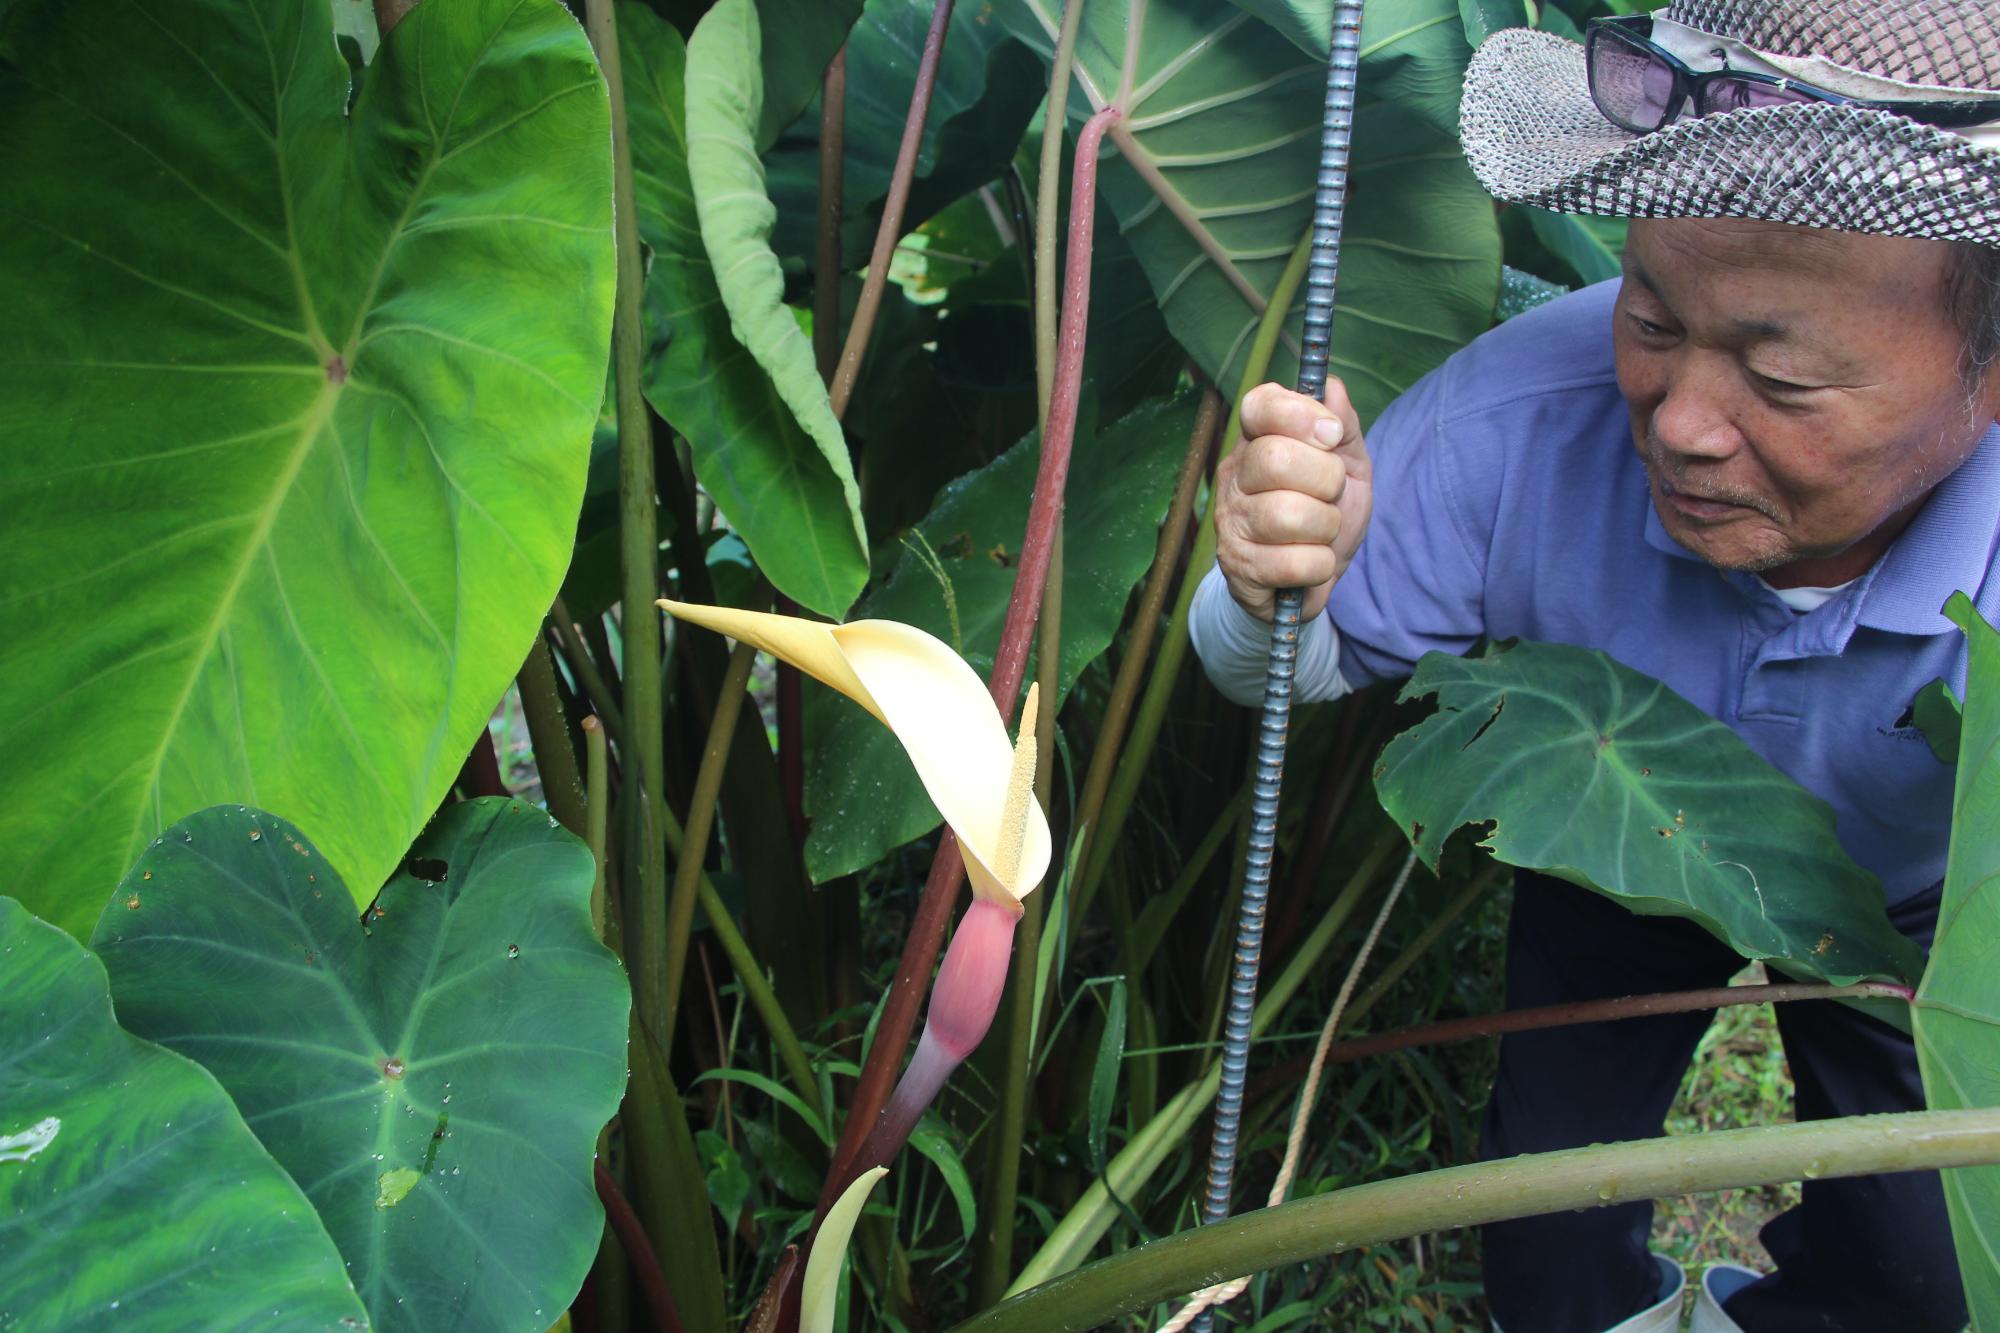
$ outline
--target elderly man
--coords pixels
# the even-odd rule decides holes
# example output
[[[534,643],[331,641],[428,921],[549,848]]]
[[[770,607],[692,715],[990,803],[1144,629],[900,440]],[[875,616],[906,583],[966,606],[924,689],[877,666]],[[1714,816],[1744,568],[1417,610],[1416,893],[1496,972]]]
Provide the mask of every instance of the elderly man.
[[[1880,876],[1897,926],[1928,944],[1945,863],[1952,776],[1909,724],[1911,700],[1934,679],[1964,682],[1965,646],[1939,609],[1958,588],[2000,620],[2000,94],[2000,4],[1992,0],[1678,0],[1659,15],[1594,24],[1584,47],[1524,29],[1488,41],[1469,69],[1462,118],[1468,158],[1500,200],[1632,216],[1622,280],[1572,294],[1492,331],[1420,382],[1363,432],[1338,382],[1320,404],[1266,384],[1244,400],[1242,440],[1217,477],[1218,562],[1195,602],[1195,644],[1213,680],[1239,703],[1259,698],[1274,589],[1307,587],[1298,688],[1306,700],[1409,674],[1421,655],[1507,635],[1590,646],[1664,680],[1834,807],[1847,851]],[[1764,1229],[1775,1272],[1711,1268],[1697,1298],[1697,1329],[1955,1331],[1968,1317],[1937,1176],[1806,1182],[1802,1204]],[[1483,1150],[1493,1157],[1657,1134],[1708,1016],[1694,1014],[1507,1037],[1486,1117]],[[1486,1284],[1495,1325],[1512,1333],[1677,1330],[1684,1275],[1647,1249],[1649,1203],[1487,1227]],[[1519,876],[1506,963],[1510,1007],[1718,984],[1741,960],[1690,922],[1635,916],[1572,885]],[[1802,1119],[1922,1106],[1910,1039],[1841,1005],[1796,1005],[1779,1014]]]

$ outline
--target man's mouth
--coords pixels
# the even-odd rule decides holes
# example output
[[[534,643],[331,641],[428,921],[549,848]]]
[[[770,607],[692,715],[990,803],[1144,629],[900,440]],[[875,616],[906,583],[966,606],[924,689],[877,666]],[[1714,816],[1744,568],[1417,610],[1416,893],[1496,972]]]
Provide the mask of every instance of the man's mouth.
[[[1762,513],[1762,507],[1745,501],[1725,499],[1717,496],[1697,494],[1675,487],[1662,476],[1656,476],[1656,483],[1662,496],[1675,511],[1693,520],[1712,522],[1721,521],[1751,513]]]

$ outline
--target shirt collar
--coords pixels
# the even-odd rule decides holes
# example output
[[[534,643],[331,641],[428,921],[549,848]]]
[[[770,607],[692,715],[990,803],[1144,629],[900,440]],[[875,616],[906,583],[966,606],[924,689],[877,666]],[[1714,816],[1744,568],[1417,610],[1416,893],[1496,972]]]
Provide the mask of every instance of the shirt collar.
[[[1988,576],[2000,538],[2000,424],[1990,428],[1968,460],[1936,487],[1923,507],[1879,562],[1861,595],[1857,623],[1888,632],[1933,636],[1954,631],[1941,609],[1955,590],[1977,597]]]
[[[1934,489],[1929,499],[1881,560],[1848,590],[1856,599],[1854,623],[1889,632],[1916,635],[1936,635],[1953,631],[1953,624],[1942,615],[1942,607],[1955,590],[1977,596],[2000,549],[2000,424],[1990,428],[1968,460]],[[1648,545],[1671,556],[1700,563],[1700,558],[1673,539],[1659,517],[1648,487],[1645,493],[1644,537]]]

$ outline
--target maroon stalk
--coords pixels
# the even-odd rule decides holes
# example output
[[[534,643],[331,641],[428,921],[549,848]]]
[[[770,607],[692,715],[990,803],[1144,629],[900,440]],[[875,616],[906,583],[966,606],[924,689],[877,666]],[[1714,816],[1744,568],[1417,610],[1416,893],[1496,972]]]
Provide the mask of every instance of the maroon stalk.
[[[457,783],[469,798],[512,795],[504,781],[495,745],[490,731],[482,728],[461,768]]]
[[[839,330],[844,169],[844,114],[846,75],[846,45],[834,54],[823,76],[819,138],[818,229],[816,238],[813,343],[817,370],[822,381],[831,385],[840,352]]]
[[[1002,721],[1010,721],[1021,689],[1049,567],[1053,535],[1060,518],[1080,397],[1091,266],[1096,167],[1102,136],[1121,113],[1112,107],[1093,115],[1079,134],[1075,155],[1061,324],[1055,381],[1022,552],[989,684]],[[929,874],[869,1055],[863,1067],[820,1202],[820,1217],[861,1170],[874,1163],[858,1151],[880,1118],[909,1043],[920,1001],[938,954],[963,873],[963,860],[955,837],[947,827]]]
[[[942,51],[955,0],[937,0],[919,64],[911,101],[862,290],[830,386],[830,402],[836,418],[844,416],[883,296],[895,244],[900,238],[924,127],[933,95]]]
[[[657,1328],[663,1333],[683,1333],[684,1328],[662,1270],[642,1225],[614,1179],[600,1162],[595,1165],[596,1188],[607,1215],[651,1308]]]
[[[1801,983],[1724,986],[1689,991],[1608,998],[1472,1016],[1393,1031],[1330,1046],[1327,1063],[1344,1063],[1408,1048],[1580,1024],[1713,1009],[1742,1004],[1850,998],[1877,998],[1913,1001],[1914,991],[1896,983],[1865,982],[1847,986]]]

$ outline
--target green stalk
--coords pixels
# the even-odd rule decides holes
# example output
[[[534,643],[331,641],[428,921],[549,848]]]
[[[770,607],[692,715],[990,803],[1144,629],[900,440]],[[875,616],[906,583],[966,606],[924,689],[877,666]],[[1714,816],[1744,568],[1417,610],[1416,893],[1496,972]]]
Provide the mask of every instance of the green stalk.
[[[1183,1088],[1147,1125],[1137,1132],[1110,1163],[1102,1178],[1089,1185],[1008,1290],[1010,1296],[1079,1266],[1120,1213],[1109,1192],[1130,1202],[1194,1129],[1220,1089],[1220,1058],[1211,1061],[1201,1077]],[[1334,940],[1366,888],[1402,839],[1391,833],[1366,855],[1325,915],[1259,999],[1252,1022],[1253,1037],[1262,1034],[1299,989]]]
[[[590,902],[593,922],[600,939],[606,937],[606,885],[608,826],[608,756],[604,727],[597,717],[584,718],[582,726],[586,742],[587,818],[584,836],[592,854],[595,872]]]
[[[698,878],[698,899],[717,941],[737,975],[745,997],[762,1022],[800,1098],[818,1115],[824,1115],[818,1082],[801,1043],[765,973],[704,868]],[[665,814],[664,832],[668,846],[681,864],[687,864],[685,831],[669,809]]]
[[[644,333],[642,325],[643,258],[637,228],[633,170],[614,11],[612,0],[586,0],[586,26],[608,86],[611,114],[617,283],[613,333],[614,370],[620,454],[621,549],[623,571],[625,720],[629,722],[623,759],[628,793],[642,802],[636,827],[654,834],[631,839],[622,885],[635,912],[636,937],[626,957],[632,965],[635,1005],[647,1026],[663,1029],[667,992],[662,966],[666,928],[664,847],[657,836],[663,802],[658,614],[651,607],[657,595],[657,503],[650,419],[642,392]]]
[[[1190,516],[1204,476],[1208,451],[1222,417],[1221,399],[1214,389],[1205,387],[1169,510],[1160,530],[1155,557],[1133,621],[1133,625],[1093,748],[1075,819],[1076,837],[1083,842],[1086,864],[1090,856],[1093,830],[1099,819],[1155,637],[1168,589],[1178,568]]]
[[[549,812],[569,831],[579,837],[586,837],[588,812],[574,751],[557,684],[554,662],[545,637],[538,632],[518,675],[518,687],[528,731]]]
[[[559,596],[551,608],[550,623],[561,646],[564,658],[593,708],[602,719],[610,741],[624,752],[625,738],[622,710],[619,706],[614,691],[604,679],[590,650],[579,635],[576,624]]]
[[[1240,1275],[1445,1229],[1634,1200],[1815,1179],[2000,1163],[2000,1107],[1863,1116],[1601,1145],[1449,1168],[1354,1187],[1253,1212],[1155,1241],[1028,1291],[958,1326],[965,1333],[1057,1333],[1098,1327],[1130,1312]]]
[[[1032,1071],[1036,970],[1046,906],[1046,892],[1028,896],[1016,931],[1009,983],[1002,1082],[982,1204],[986,1225],[978,1237],[973,1260],[979,1304],[992,1304],[1004,1292],[1011,1267],[1027,1098]],[[1033,275],[1038,427],[1045,438],[1058,361],[1060,267],[1057,250],[1061,158],[1067,102],[1083,0],[1066,0],[1046,101],[1035,219]],[[1037,795],[1045,814],[1049,812],[1054,772],[1064,555],[1061,516],[1057,516],[1039,625],[1038,681],[1046,703],[1039,716],[1037,752],[1042,758],[1036,776]]]
[[[658,1047],[634,1018],[629,1046],[631,1073],[623,1120],[624,1139],[634,1181],[640,1186],[633,1201],[687,1329],[722,1330],[729,1326],[728,1304],[710,1201],[700,1158],[689,1128],[687,1112]]]
[[[679,849],[669,911],[663,924],[664,1008],[658,1031],[662,1049],[671,1049],[694,912],[724,768],[747,691],[747,682],[756,651],[754,645],[741,641],[732,652],[722,683],[690,802],[684,842]],[[659,807],[656,827],[664,828],[667,814],[663,805]]]
[[[1188,616],[1194,592],[1215,555],[1216,545],[1212,511],[1205,510],[1167,632],[1161,643],[1128,743],[1104,801],[1104,812],[1091,836],[1090,852],[1069,907],[1072,929],[1082,923],[1120,836],[1144,776],[1189,645]],[[1270,299],[1249,350],[1222,442],[1223,455],[1233,448],[1240,430],[1240,407],[1243,396],[1264,379],[1282,331],[1285,318],[1303,280],[1310,253],[1310,234],[1301,237]]]

